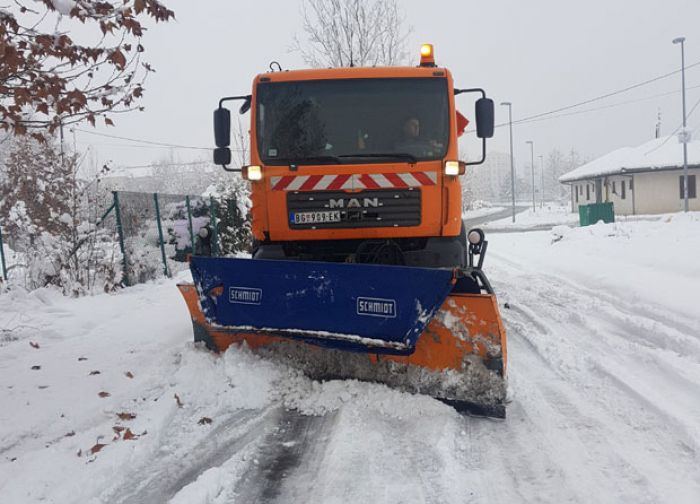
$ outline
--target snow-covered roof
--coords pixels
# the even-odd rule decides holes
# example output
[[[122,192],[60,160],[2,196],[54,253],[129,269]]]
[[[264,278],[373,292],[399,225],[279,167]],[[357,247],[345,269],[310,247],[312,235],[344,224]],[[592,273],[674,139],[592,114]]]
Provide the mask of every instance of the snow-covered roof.
[[[683,164],[683,147],[675,137],[663,137],[649,141],[637,147],[626,147],[618,149],[581,166],[561,176],[558,180],[563,183],[602,176],[620,174],[631,172],[675,168],[681,168]],[[700,141],[690,141],[688,145],[688,166],[700,166]]]

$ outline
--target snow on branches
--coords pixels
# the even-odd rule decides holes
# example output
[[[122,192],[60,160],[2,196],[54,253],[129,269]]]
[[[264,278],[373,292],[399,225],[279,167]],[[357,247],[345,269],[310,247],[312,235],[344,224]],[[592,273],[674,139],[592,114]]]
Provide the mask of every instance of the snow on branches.
[[[136,103],[144,92],[143,81],[153,68],[141,59],[144,48],[140,41],[145,30],[141,21],[150,19],[161,23],[174,18],[174,13],[157,0],[130,0],[116,1],[82,0],[15,0],[9,5],[0,7],[0,129],[21,134],[30,133],[40,142],[44,137],[40,130],[55,131],[60,125],[86,121],[94,125],[99,118],[109,125],[114,124],[108,115],[141,109]],[[78,34],[92,42],[84,43],[77,42]]]
[[[11,265],[17,269],[10,274],[10,283],[32,289],[53,285],[59,287],[66,294],[75,296],[96,290],[112,291],[121,283],[121,256],[110,228],[96,224],[106,205],[99,187],[99,174],[89,181],[79,178],[80,159],[77,153],[63,152],[53,136],[45,133],[41,141],[29,136],[11,138],[5,148],[0,170],[0,225],[7,243],[22,260]]]

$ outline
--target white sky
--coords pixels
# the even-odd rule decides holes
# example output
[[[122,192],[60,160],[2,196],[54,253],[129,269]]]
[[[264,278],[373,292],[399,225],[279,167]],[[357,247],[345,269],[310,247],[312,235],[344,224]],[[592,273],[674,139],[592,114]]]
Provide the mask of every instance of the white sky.
[[[433,1],[398,0],[413,31],[408,44],[417,56],[421,42],[434,43],[437,63],[452,69],[458,87],[483,87],[497,104],[496,123],[508,120],[506,108],[497,106],[500,101],[512,101],[514,120],[588,99],[680,68],[680,47],[670,43],[676,36],[686,36],[686,65],[700,61],[700,0],[549,0]],[[117,127],[93,129],[83,124],[82,129],[147,140],[206,147],[213,146],[212,113],[221,95],[248,94],[254,74],[266,71],[271,60],[278,60],[285,69],[304,68],[299,54],[288,52],[294,33],[301,35],[300,0],[272,1],[165,1],[176,13],[177,21],[153,26],[145,35],[146,58],[157,70],[146,83],[145,112],[113,117]],[[588,113],[516,126],[514,130],[515,155],[519,162],[529,163],[529,148],[524,141],[535,140],[535,157],[557,147],[565,151],[573,148],[588,159],[625,145],[635,146],[653,138],[658,109],[662,111],[662,133],[669,134],[681,123],[681,97],[679,93]],[[144,165],[172,155],[167,149],[145,148],[129,142],[76,132],[79,149],[89,145],[101,163],[109,159],[118,165]],[[653,84],[576,110],[640,99],[681,89],[680,74]],[[499,128],[488,149],[508,151],[508,128]],[[172,150],[178,162],[211,157],[207,151]],[[687,71],[687,87],[700,86],[700,65]],[[700,137],[700,105],[688,122]],[[688,90],[688,111],[700,98],[700,88]],[[463,111],[471,115],[471,104],[464,98]]]

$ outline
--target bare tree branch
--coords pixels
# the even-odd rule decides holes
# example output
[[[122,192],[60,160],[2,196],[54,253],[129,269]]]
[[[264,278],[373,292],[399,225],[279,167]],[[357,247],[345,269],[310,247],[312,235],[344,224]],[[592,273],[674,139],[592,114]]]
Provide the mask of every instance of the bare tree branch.
[[[395,0],[304,0],[302,4],[302,12],[304,39],[295,36],[291,50],[300,52],[305,62],[314,68],[333,67],[395,65],[408,63],[408,54],[405,45],[412,28],[404,26],[404,18]]]

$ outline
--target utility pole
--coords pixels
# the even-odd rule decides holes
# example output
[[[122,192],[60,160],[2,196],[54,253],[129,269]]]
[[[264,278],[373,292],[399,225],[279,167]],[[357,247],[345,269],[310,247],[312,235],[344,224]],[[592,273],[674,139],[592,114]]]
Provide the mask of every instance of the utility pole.
[[[535,184],[534,161],[534,143],[531,139],[525,142],[530,145],[531,155],[531,163],[532,185],[532,200],[533,212],[537,211],[536,210],[535,195]]]
[[[539,155],[540,160],[541,176],[541,208],[543,208],[544,204],[545,196],[544,189],[545,191],[544,178],[544,170],[543,155]]]
[[[514,166],[513,143],[512,116],[512,102],[502,102],[501,105],[503,106],[507,106],[509,111],[509,123],[510,145],[510,154],[511,176],[512,217],[512,222],[514,223],[516,219],[515,198],[515,175]]]
[[[682,72],[682,91],[683,113],[683,128],[680,134],[680,139],[683,144],[683,150],[684,162],[683,166],[684,212],[688,212],[689,208],[688,201],[688,173],[687,150],[687,144],[689,140],[689,133],[687,129],[686,102],[685,70],[684,57],[684,47],[685,37],[679,37],[671,41],[675,44],[681,44]]]

